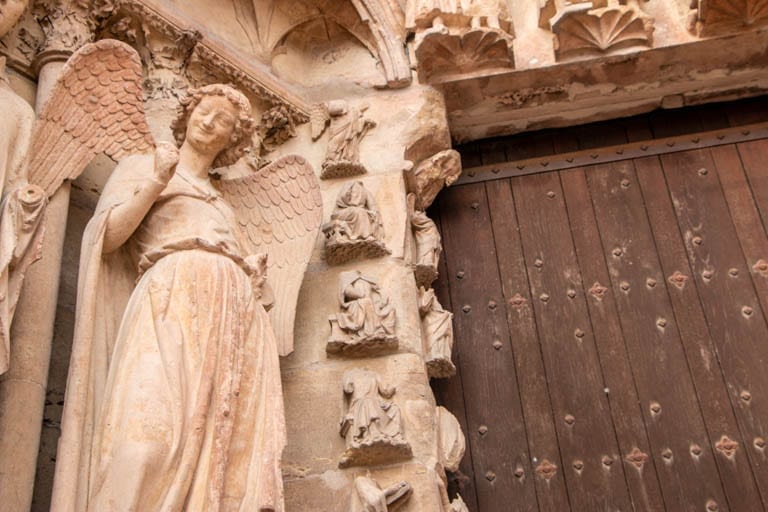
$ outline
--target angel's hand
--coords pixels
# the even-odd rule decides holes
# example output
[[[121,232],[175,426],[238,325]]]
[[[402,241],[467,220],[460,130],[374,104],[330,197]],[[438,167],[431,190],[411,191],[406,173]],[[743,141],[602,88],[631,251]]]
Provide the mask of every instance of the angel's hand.
[[[154,171],[154,179],[160,183],[167,184],[175,173],[179,158],[179,150],[175,145],[169,142],[159,142],[155,150]]]

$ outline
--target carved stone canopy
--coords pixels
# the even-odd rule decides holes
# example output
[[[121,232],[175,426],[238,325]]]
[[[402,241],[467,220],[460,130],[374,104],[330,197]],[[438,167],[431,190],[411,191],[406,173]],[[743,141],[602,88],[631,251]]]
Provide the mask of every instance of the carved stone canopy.
[[[640,3],[646,0],[604,0],[567,2],[562,0],[547,0],[540,10],[539,24],[543,28],[550,28],[554,35],[554,49],[557,60],[573,57],[597,55],[635,46],[652,47],[653,19],[642,10]]]

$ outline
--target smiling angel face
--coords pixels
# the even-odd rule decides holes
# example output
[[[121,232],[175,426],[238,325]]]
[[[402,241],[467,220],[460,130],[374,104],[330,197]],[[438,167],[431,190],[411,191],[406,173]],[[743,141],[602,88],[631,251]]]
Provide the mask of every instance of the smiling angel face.
[[[190,116],[187,127],[186,140],[199,151],[205,152],[215,156],[233,144],[233,137],[238,118],[239,110],[226,96],[209,95],[203,97]]]
[[[0,0],[0,37],[5,36],[14,26],[19,20],[27,6],[29,0]]]

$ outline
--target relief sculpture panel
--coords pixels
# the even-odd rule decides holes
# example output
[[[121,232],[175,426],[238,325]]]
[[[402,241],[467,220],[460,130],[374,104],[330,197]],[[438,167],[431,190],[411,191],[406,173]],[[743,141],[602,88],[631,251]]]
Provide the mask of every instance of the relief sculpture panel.
[[[331,334],[326,347],[327,353],[356,357],[365,357],[395,351],[399,345],[395,331],[396,319],[394,306],[374,279],[363,275],[358,271],[349,271],[341,273],[339,281],[339,300],[341,311],[329,318]]]
[[[327,262],[332,265],[343,263],[360,257],[373,258],[390,254],[383,241],[384,229],[380,214],[372,194],[367,190],[362,181],[357,180],[344,187],[336,200],[335,208],[331,215],[330,221],[321,227],[326,238],[325,249]]]
[[[412,448],[405,438],[403,421],[400,409],[392,400],[396,392],[396,388],[387,384],[378,373],[363,368],[355,368],[346,372],[343,378],[344,414],[340,423],[340,435],[346,440],[346,449],[339,462],[339,468],[354,466],[392,463],[412,458]]]

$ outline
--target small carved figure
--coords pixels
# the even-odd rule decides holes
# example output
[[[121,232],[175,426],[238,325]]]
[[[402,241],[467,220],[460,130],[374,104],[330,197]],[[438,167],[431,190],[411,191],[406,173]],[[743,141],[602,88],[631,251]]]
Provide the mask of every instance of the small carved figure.
[[[386,385],[378,373],[365,369],[356,368],[345,372],[343,379],[344,405],[345,413],[340,423],[340,435],[346,439],[346,449],[339,463],[339,467],[343,468],[353,466],[390,463],[407,459],[412,456],[411,447],[404,437],[402,416],[399,408],[392,400],[397,388]]]
[[[354,485],[354,490],[352,494],[349,512],[393,512],[399,509],[408,499],[412,493],[412,488],[407,481],[401,481],[384,489],[381,488],[376,481],[369,477],[360,476],[355,478]]]
[[[323,133],[327,125],[330,124],[328,146],[325,160],[322,165],[321,178],[327,179],[353,176],[366,173],[366,168],[360,163],[359,145],[364,136],[377,124],[363,115],[369,106],[363,102],[358,108],[350,105],[345,100],[335,100],[325,103],[314,105],[311,112],[311,119],[312,139],[317,140]]]
[[[211,182],[211,168],[232,165],[250,144],[255,125],[246,96],[229,86],[216,84],[194,90],[182,101],[173,130],[181,148],[169,143],[158,144],[155,151],[122,159],[110,177],[84,235],[74,341],[53,494],[53,510],[284,510],[280,461],[286,437],[278,355],[291,352],[296,299],[322,217],[319,185],[310,166],[302,158],[287,156],[244,178]],[[298,178],[307,187],[289,187]]]
[[[464,434],[458,421],[454,415],[442,406],[437,406],[436,411],[438,430],[438,453],[441,463],[446,471],[453,472],[458,471],[460,463],[465,453],[466,447],[466,442]]]
[[[415,241],[416,249],[415,253],[414,272],[417,286],[428,287],[437,278],[439,257],[442,250],[441,243],[441,237],[436,225],[424,212],[416,209],[414,205],[415,201],[415,194],[408,194],[408,201],[410,216],[410,220]]]
[[[347,271],[340,274],[339,299],[342,311],[330,317],[331,333],[326,349],[330,353],[339,353],[353,357],[366,356],[394,351],[399,346],[395,331],[396,318],[394,309],[376,282],[371,278],[364,276],[358,271]]]
[[[419,288],[419,309],[422,319],[422,331],[427,343],[426,363],[430,378],[446,378],[454,375],[456,370],[451,358],[453,342],[452,313],[444,310],[438,301],[433,289],[426,290],[423,286]]]
[[[456,495],[458,496],[450,503],[450,507],[448,512],[469,512],[469,509],[464,501],[460,495]]]
[[[381,218],[373,198],[364,185],[362,181],[354,181],[341,191],[336,201],[336,206],[328,222],[322,228],[326,238],[326,260],[330,264],[339,264],[360,257],[366,257],[371,258],[383,256],[390,253],[383,241],[384,232]]]

